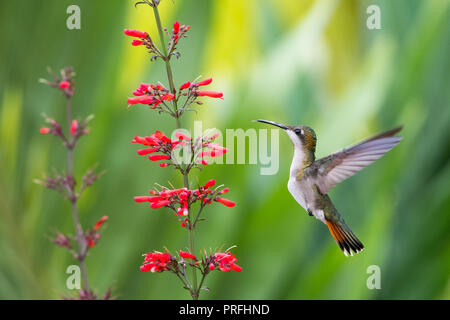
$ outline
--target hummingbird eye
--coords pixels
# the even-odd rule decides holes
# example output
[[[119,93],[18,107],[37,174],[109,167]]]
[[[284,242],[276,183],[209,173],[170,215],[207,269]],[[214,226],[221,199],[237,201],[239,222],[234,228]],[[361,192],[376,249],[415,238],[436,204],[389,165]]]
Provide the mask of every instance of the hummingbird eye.
[[[298,135],[301,134],[303,135],[303,130],[302,130],[298,128],[293,131]]]

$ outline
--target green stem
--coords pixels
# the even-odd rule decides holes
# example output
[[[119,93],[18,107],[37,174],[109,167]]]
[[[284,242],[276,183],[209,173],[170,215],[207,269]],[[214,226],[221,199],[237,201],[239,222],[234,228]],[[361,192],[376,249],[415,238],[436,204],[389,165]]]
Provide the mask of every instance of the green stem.
[[[151,8],[153,8],[155,18],[157,25],[159,35],[161,44],[162,51],[164,55],[164,60],[166,68],[166,71],[170,88],[172,94],[176,95],[176,91],[174,82],[173,75],[170,63],[170,57],[167,52],[165,38],[163,29],[157,5],[155,5]],[[176,117],[177,128],[181,128],[181,123],[179,118],[177,101],[174,98],[173,103]]]
[[[167,76],[171,93],[176,95],[176,91],[174,82],[173,75],[170,63],[170,57],[167,52],[165,38],[160,16],[158,10],[158,6],[154,4],[152,7],[154,14],[160,39],[162,51],[164,55],[163,59],[165,63]],[[192,284],[193,294],[191,293],[192,299],[197,300],[198,299],[197,288],[197,273],[195,267],[192,270]],[[194,231],[190,224],[188,230],[189,248],[190,252],[194,254],[195,250],[194,241]],[[180,119],[178,111],[177,99],[173,99],[172,102],[174,107],[177,130],[178,129],[182,128]],[[184,187],[189,188],[189,181],[188,172],[184,171],[183,175],[183,179]]]
[[[79,218],[77,204],[77,199],[74,188],[72,183],[69,189],[69,193],[70,200],[72,207],[72,213],[76,235],[76,240],[78,244],[78,248],[77,257],[80,266],[83,282],[83,286],[84,290],[88,292],[90,291],[86,268],[84,260],[86,255],[86,242],[84,238],[84,232],[80,223]],[[73,142],[67,145],[68,153],[68,175],[72,181],[74,181],[73,158],[73,150],[74,144]],[[70,128],[72,122],[71,107],[71,102],[70,97],[67,97],[67,114],[68,128]]]

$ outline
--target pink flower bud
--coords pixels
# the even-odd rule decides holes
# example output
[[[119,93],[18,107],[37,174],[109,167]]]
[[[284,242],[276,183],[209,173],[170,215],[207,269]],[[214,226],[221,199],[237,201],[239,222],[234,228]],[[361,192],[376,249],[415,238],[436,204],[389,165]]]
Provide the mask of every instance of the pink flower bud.
[[[209,268],[211,271],[215,269],[215,267],[214,263],[210,263],[209,266]]]
[[[51,132],[51,129],[49,128],[40,128],[40,130],[39,130],[41,134],[47,134]]]
[[[77,131],[78,127],[78,122],[77,120],[73,120],[70,128],[70,133],[71,135],[75,135]]]

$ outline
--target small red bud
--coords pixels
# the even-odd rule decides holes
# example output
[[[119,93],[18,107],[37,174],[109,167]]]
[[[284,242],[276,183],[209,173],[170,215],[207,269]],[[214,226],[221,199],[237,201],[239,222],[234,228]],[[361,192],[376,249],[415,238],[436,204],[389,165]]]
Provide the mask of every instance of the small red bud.
[[[39,130],[41,134],[47,134],[51,132],[51,129],[49,128],[40,128],[40,130]]]
[[[63,90],[69,87],[70,86],[70,82],[65,80],[63,82],[62,80],[59,84],[60,89],[64,89]]]

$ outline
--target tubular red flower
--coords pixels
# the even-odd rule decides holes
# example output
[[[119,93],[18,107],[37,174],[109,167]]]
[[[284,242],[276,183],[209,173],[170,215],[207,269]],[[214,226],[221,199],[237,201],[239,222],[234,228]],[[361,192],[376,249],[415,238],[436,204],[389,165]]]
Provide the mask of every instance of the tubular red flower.
[[[131,42],[132,46],[137,46],[144,45],[145,43],[145,41],[141,40],[135,40],[137,39],[134,40]]]
[[[130,105],[141,104],[152,104],[156,101],[155,100],[153,96],[137,96],[133,97],[129,97],[126,102]]]
[[[170,165],[169,163],[160,163],[159,166],[162,167],[166,167]]]
[[[170,156],[166,155],[156,154],[158,155],[149,155],[149,160],[154,161],[165,160],[170,159]]]
[[[195,93],[199,96],[206,96],[214,98],[222,98],[223,100],[223,93],[221,92],[215,91],[203,90],[195,91]]]
[[[150,204],[150,207],[154,209],[160,208],[161,207],[166,206],[172,203],[172,201],[168,200],[163,200],[161,201],[155,202]]]
[[[196,256],[190,253],[182,251],[180,251],[180,257],[184,258],[185,259],[196,259]]]
[[[201,160],[201,164],[203,165],[207,165],[208,163],[208,161],[206,160]]]
[[[125,29],[124,32],[127,36],[142,38],[146,38],[148,36],[147,32],[143,32],[138,30],[132,29]]]
[[[209,267],[210,270],[214,270],[215,268],[215,267],[214,263],[210,263],[208,267]]]
[[[233,207],[237,204],[236,203],[230,200],[223,198],[217,198],[214,200],[228,207]]]
[[[108,216],[104,216],[100,218],[95,225],[93,229],[95,230],[93,231],[97,231],[100,228],[102,224],[108,220]]]
[[[189,88],[191,84],[188,80],[187,82],[186,82],[182,85],[181,85],[179,89],[181,90]]]
[[[153,197],[145,196],[136,196],[135,198],[134,196],[134,201],[140,203],[144,202],[148,202],[150,198],[151,198]]]
[[[59,84],[59,88],[61,89],[65,89],[69,87],[70,86],[70,82],[65,80],[63,82],[62,80]]]
[[[158,149],[156,148],[144,148],[146,149],[141,149],[137,150],[137,153],[140,155],[147,155],[158,151]]]
[[[173,26],[173,32],[174,34],[178,34],[180,30],[180,25],[178,21],[176,21]]]
[[[51,129],[49,128],[40,128],[40,130],[39,130],[41,134],[47,134],[51,132]]]
[[[204,188],[208,188],[215,185],[215,183],[216,183],[214,179],[212,179],[208,181],[204,186]]]
[[[197,86],[203,86],[211,84],[213,79],[212,78],[208,78],[208,79],[203,80],[195,84]]]

